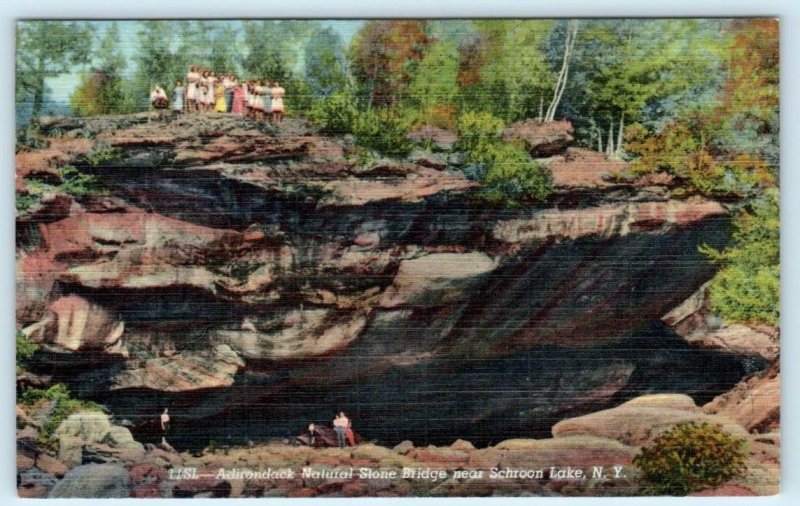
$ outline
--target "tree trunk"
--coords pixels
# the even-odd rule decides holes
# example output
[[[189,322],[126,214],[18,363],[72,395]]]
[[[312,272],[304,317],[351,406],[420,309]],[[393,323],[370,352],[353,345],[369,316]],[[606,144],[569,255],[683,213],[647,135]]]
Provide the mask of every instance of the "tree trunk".
[[[609,122],[609,124],[608,141],[606,151],[606,155],[610,156],[614,153],[613,134],[613,120]]]
[[[624,112],[622,112],[620,118],[620,122],[617,141],[616,150],[618,152],[622,151],[623,140],[624,118]]]
[[[578,20],[570,20],[568,23],[562,67],[557,79],[554,90],[554,94],[544,119],[545,122],[553,121],[555,116],[556,111],[561,99],[568,80],[569,66],[578,30]]]
[[[543,120],[543,104],[544,96],[540,94],[539,109],[537,120],[540,122],[544,121]]]
[[[596,128],[598,137],[598,152],[602,153],[603,151],[603,144],[602,131],[600,128]]]
[[[43,104],[44,92],[45,88],[44,79],[45,79],[44,72],[45,63],[44,56],[40,54],[37,64],[37,69],[35,78],[34,93],[32,109],[32,119],[37,120],[41,112]]]

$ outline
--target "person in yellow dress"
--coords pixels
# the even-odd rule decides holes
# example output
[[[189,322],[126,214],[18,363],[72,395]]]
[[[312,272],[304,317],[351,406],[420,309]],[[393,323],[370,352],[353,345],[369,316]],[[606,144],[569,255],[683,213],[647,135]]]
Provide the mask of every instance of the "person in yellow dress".
[[[215,98],[216,96],[214,108],[215,112],[227,113],[227,106],[225,98],[225,89],[223,85],[218,81],[215,86],[214,93]]]

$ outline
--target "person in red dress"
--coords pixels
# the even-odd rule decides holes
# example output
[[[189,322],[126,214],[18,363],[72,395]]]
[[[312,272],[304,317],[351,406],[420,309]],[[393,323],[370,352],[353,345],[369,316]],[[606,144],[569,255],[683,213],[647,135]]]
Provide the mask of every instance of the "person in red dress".
[[[245,96],[244,83],[239,83],[234,87],[233,94],[231,113],[237,115],[245,115]]]

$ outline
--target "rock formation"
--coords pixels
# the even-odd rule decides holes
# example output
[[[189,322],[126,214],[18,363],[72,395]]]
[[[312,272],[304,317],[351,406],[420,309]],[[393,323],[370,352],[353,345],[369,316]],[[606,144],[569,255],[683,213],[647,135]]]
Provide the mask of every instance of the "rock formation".
[[[770,420],[745,416],[740,406],[763,386],[751,385],[731,397],[698,409],[774,358],[766,345],[755,351],[734,329],[710,338],[714,344],[699,349],[682,338],[691,311],[659,321],[708,280],[715,270],[696,249],[702,243],[722,248],[728,241],[726,208],[705,198],[671,198],[665,189],[608,183],[596,175],[570,178],[583,156],[565,148],[572,138],[563,124],[553,133],[514,129],[537,156],[551,156],[558,190],[546,205],[502,210],[474,199],[475,184],[460,172],[456,154],[418,153],[406,160],[380,160],[359,167],[342,139],[320,136],[304,121],[288,120],[280,127],[258,125],[242,118],[203,116],[150,121],[146,115],[45,121],[41,131],[61,131],[46,149],[18,155],[18,191],[28,191],[26,181],[57,177],[56,165],[70,163],[96,178],[105,190],[97,195],[68,195],[55,189],[18,216],[17,319],[24,332],[43,347],[31,367],[67,384],[77,395],[100,401],[144,443],[158,443],[155,419],[163,406],[170,405],[175,427],[170,443],[183,450],[232,437],[261,441],[297,433],[309,422],[327,423],[337,409],[347,410],[362,435],[389,446],[407,439],[440,445],[393,451],[375,446],[374,456],[267,445],[240,458],[279,458],[293,466],[307,460],[331,467],[359,462],[456,466],[477,462],[487,466],[550,462],[558,454],[577,464],[588,451],[599,463],[628,462],[661,421],[728,418],[737,432],[772,426]],[[193,464],[205,468],[220,462],[150,449],[126,463],[148,461],[157,468],[131,468],[130,493],[137,496],[381,495],[460,495],[474,486],[451,480],[420,489],[413,483],[384,486],[368,480],[346,483],[230,482],[214,479],[167,488],[161,469]],[[588,431],[580,416],[617,420],[651,412],[632,437]],[[111,447],[128,436],[108,427],[100,440],[66,427],[61,435]],[[644,405],[637,395],[677,391],[689,396],[670,397],[669,406]],[[594,485],[544,485],[543,493],[585,494]],[[100,461],[113,463],[114,451],[101,446],[92,450]],[[521,484],[513,481],[493,490],[520,491]],[[473,443],[443,448],[460,437]],[[63,460],[75,464],[67,443]],[[429,140],[453,140],[438,131]],[[430,417],[451,420],[446,424],[428,423]],[[621,494],[633,485],[620,481]],[[676,416],[659,418],[664,409]]]

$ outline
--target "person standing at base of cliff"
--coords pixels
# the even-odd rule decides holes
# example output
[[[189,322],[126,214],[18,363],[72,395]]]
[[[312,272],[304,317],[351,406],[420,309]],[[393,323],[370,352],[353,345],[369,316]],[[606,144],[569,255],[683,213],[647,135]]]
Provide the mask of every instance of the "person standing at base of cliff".
[[[350,424],[350,420],[346,416],[344,412],[340,412],[337,417],[333,421],[333,425],[337,435],[337,440],[339,448],[344,448],[346,445],[346,431]]]
[[[311,422],[308,427],[310,446],[314,447],[316,444],[316,439],[319,434],[315,423]]]
[[[174,113],[181,113],[184,109],[184,99],[186,92],[186,88],[184,88],[181,80],[177,80],[175,86],[173,90],[172,109]]]
[[[168,408],[165,407],[164,410],[160,416],[160,423],[162,435],[161,443],[163,447],[167,445],[166,436],[169,432],[171,420],[168,412]]]

